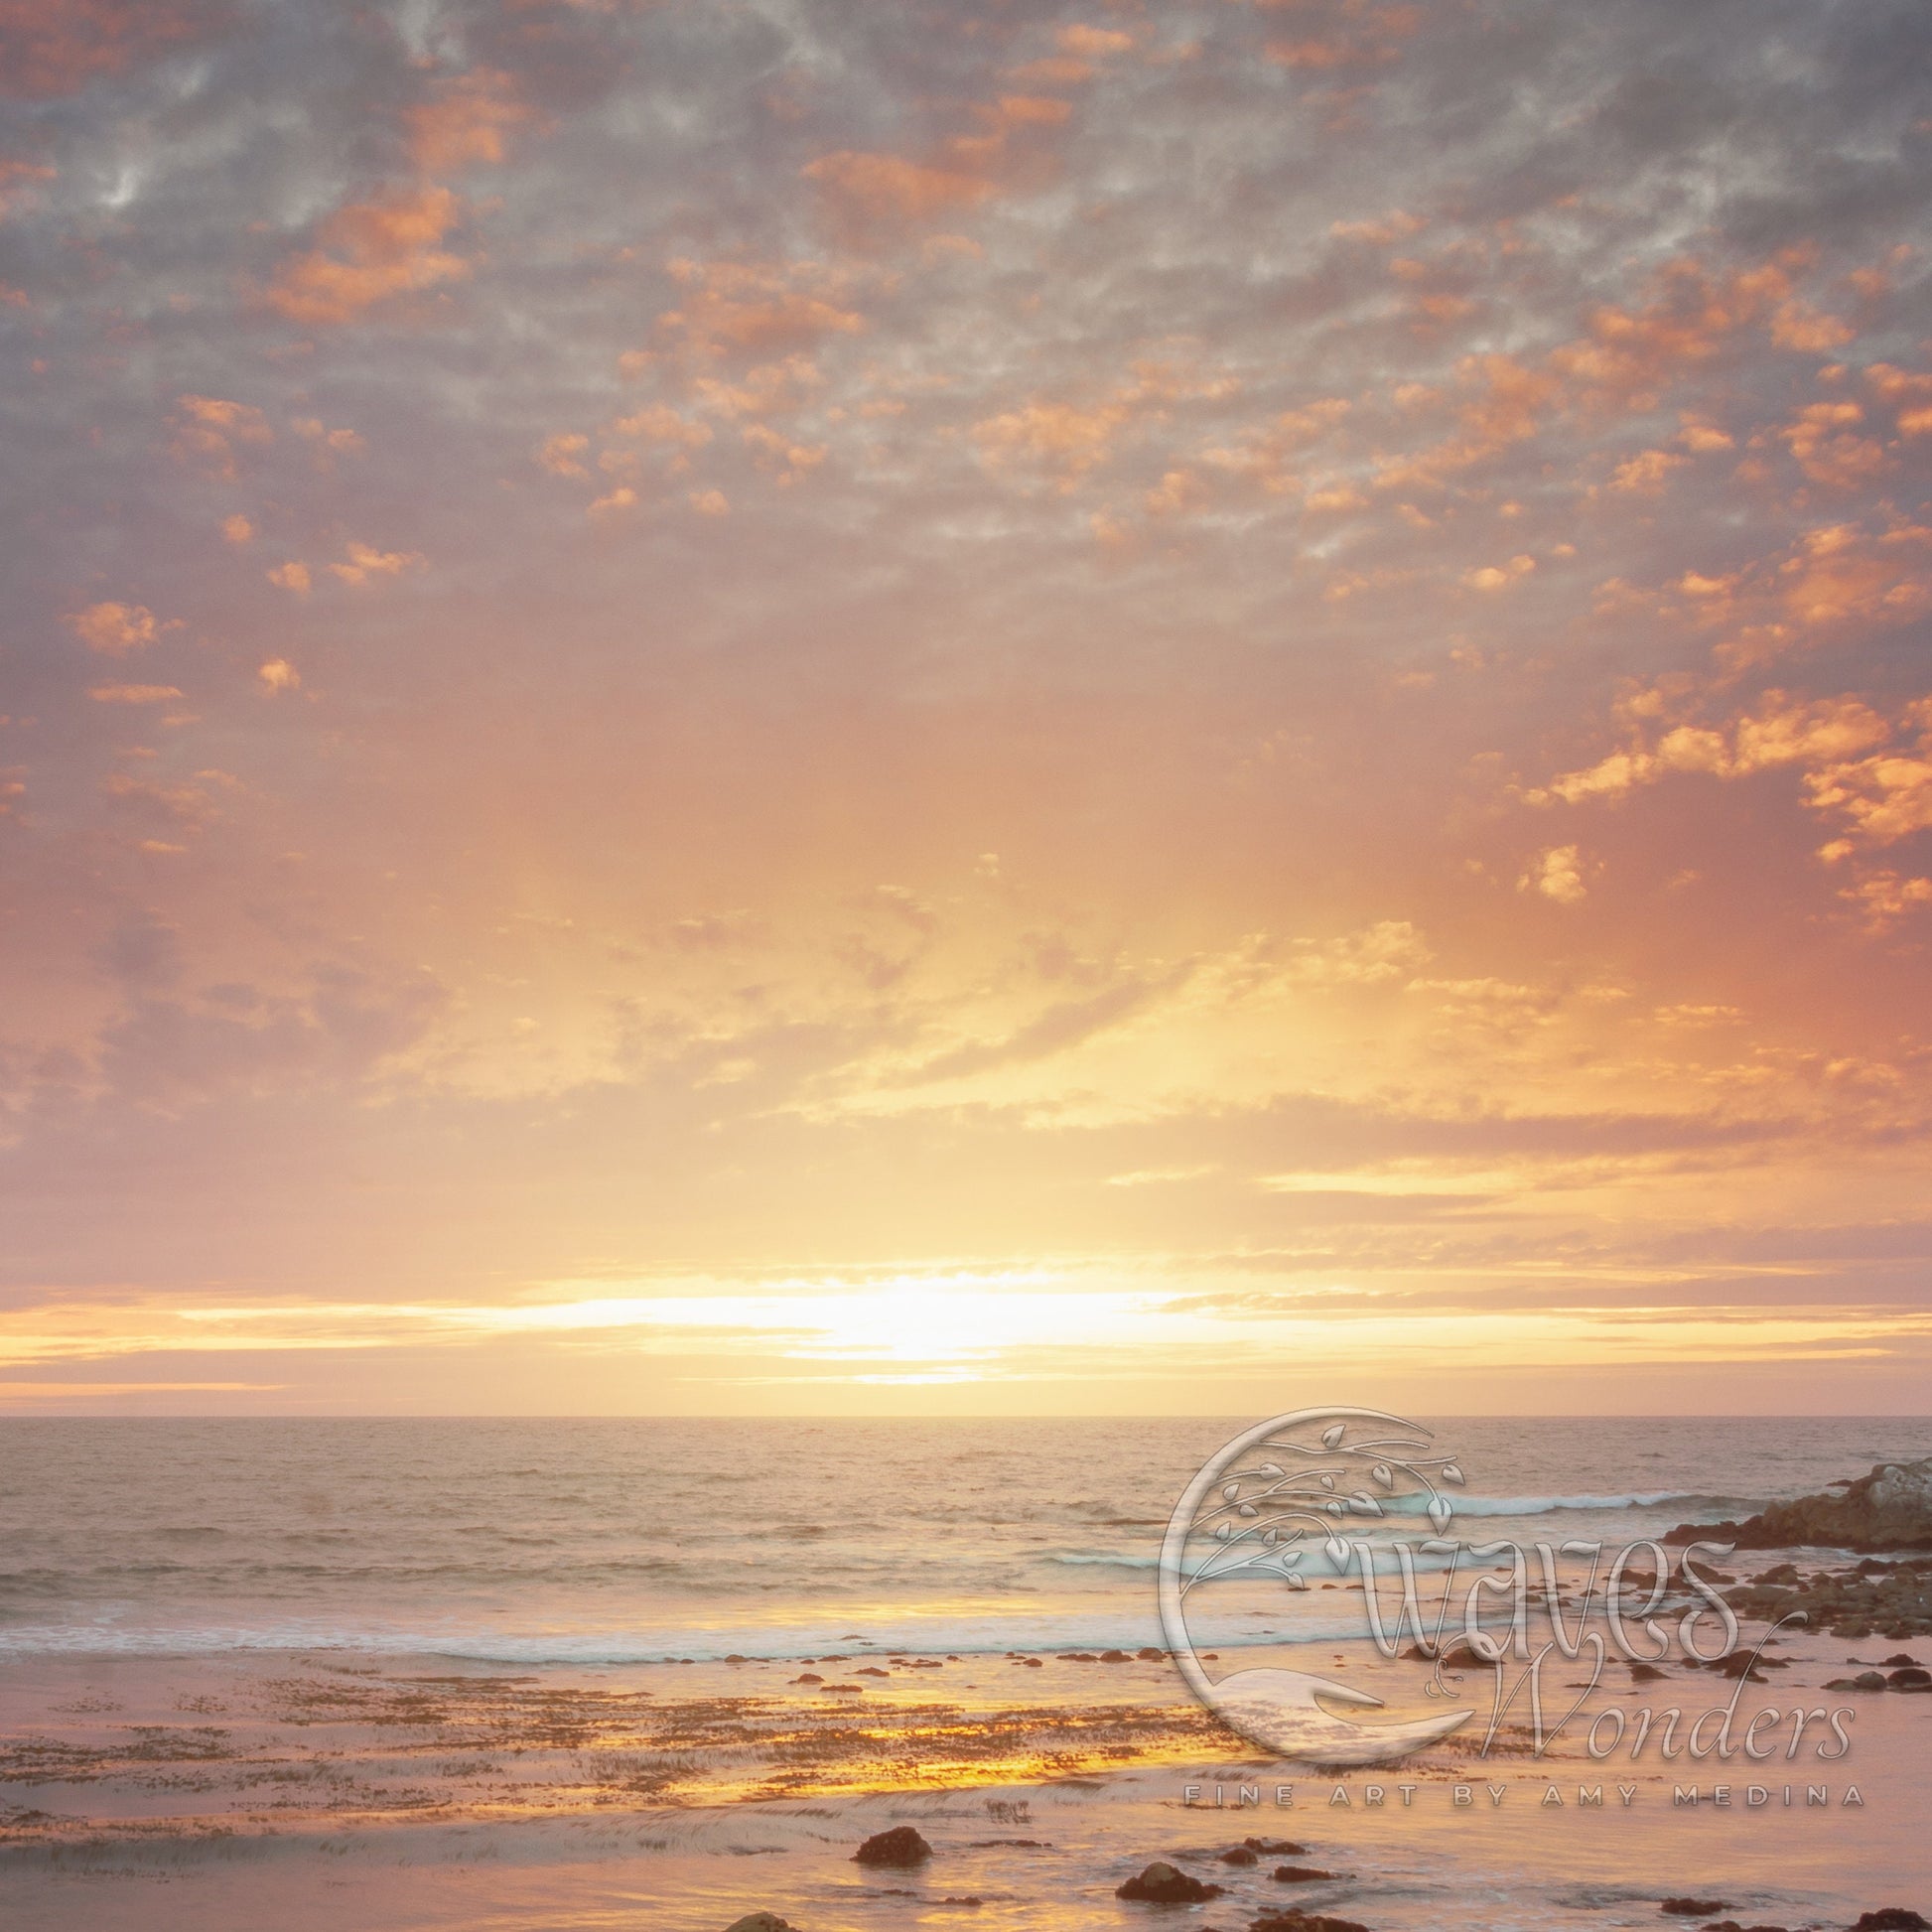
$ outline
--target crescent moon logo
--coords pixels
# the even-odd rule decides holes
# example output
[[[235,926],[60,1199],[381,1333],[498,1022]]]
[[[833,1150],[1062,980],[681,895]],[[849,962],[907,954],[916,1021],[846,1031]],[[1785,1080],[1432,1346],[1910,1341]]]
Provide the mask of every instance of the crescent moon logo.
[[[1351,1546],[1341,1532],[1382,1518],[1397,1493],[1420,1499],[1440,1537],[1454,1511],[1445,1486],[1460,1486],[1463,1473],[1452,1458],[1432,1453],[1433,1432],[1382,1411],[1341,1407],[1296,1411],[1261,1424],[1233,1439],[1203,1464],[1176,1504],[1164,1539],[1159,1566],[1160,1616],[1167,1646],[1196,1700],[1241,1735],[1282,1756],[1332,1764],[1381,1763],[1400,1758],[1457,1729],[1475,1714],[1466,1708],[1410,1720],[1374,1722],[1348,1713],[1387,1709],[1382,1699],[1322,1676],[1287,1667],[1251,1667],[1216,1680],[1208,1677],[1188,1631],[1186,1602],[1193,1591],[1231,1576],[1266,1581],[1288,1591],[1306,1590],[1317,1551],[1339,1577],[1364,1545]],[[1374,1590],[1373,1574],[1364,1560],[1364,1589]]]

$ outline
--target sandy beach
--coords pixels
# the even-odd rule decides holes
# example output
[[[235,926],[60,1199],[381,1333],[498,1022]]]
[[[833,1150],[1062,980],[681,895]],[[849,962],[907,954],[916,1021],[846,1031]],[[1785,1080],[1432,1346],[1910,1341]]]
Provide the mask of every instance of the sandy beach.
[[[1539,1759],[1523,1726],[1508,1725],[1485,1757],[1451,1739],[1384,1772],[1325,1772],[1260,1759],[1192,1704],[1165,1658],[1102,1663],[1097,1655],[853,1656],[531,1671],[301,1652],[202,1660],[64,1660],[0,1676],[0,1865],[13,1922],[64,1932],[276,1925],[297,1932],[643,1926],[713,1932],[763,1908],[810,1932],[957,1925],[1024,1932],[1080,1926],[1244,1926],[1265,1910],[1296,1906],[1393,1932],[1562,1924],[1610,1932],[1659,1924],[1662,1899],[1693,1891],[1739,1923],[1839,1928],[1870,1909],[1924,1902],[1922,1767],[1932,1742],[1932,1698],[1858,1699],[1854,1746],[1842,1762],[1738,1767],[1590,1760],[1568,1734]],[[1885,1649],[1818,1635],[1781,1646],[1780,1701],[1824,1687],[1848,1662]],[[1158,1858],[1223,1888],[1205,1904],[1160,1908],[1116,1899],[1116,1887]],[[870,1871],[852,1858],[867,1836],[911,1823],[934,1852],[917,1869]],[[1689,1713],[1724,1704],[1730,1686],[1678,1671],[1669,1693]],[[1289,1849],[1230,1865],[1222,1856],[1249,1839]],[[1378,1660],[1355,1650],[1329,1663],[1371,1679]],[[1287,1857],[1323,1877],[1283,1882],[1272,1875]],[[1632,1702],[1650,1686],[1619,1688],[1597,1703]]]

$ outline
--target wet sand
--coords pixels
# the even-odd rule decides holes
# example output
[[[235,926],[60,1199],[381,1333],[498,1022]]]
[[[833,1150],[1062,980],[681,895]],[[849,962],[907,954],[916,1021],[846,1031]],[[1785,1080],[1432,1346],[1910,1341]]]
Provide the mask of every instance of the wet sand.
[[[1932,1697],[1835,1697],[1819,1687],[1875,1648],[1831,1637],[1796,1637],[1776,1652],[1792,1660],[1751,1701],[1855,1703],[1854,1748],[1841,1763],[1590,1762],[1568,1734],[1542,1759],[1513,1725],[1479,1757],[1480,1725],[1388,1771],[1326,1774],[1259,1759],[1191,1704],[1166,1660],[1106,1664],[1066,1658],[865,1656],[529,1672],[310,1651],[181,1660],[73,1658],[0,1671],[0,1879],[10,1922],[54,1932],[218,1932],[640,1927],[717,1932],[751,1909],[775,1909],[806,1932],[964,1924],[999,1932],[1164,1924],[1234,1932],[1266,1906],[1303,1905],[1389,1931],[1567,1924],[1608,1932],[1661,1924],[1661,1897],[1690,1890],[1724,1901],[1740,1924],[1840,1927],[1878,1905],[1928,1906]],[[1204,1906],[1156,1909],[1117,1901],[1113,1888],[1153,1858],[1173,1858],[1228,1891]],[[928,1837],[935,1857],[912,1872],[867,1871],[850,1855],[870,1833],[909,1821]],[[1274,1858],[1229,1867],[1217,1856],[1249,1835],[1295,1842],[1331,1880],[1278,1883]],[[1732,1687],[1713,1674],[1676,1670],[1661,1692],[1690,1712],[1724,1704]],[[1627,1684],[1620,1669],[1592,1706],[1660,1702],[1660,1686]],[[1382,1664],[1357,1649],[1318,1661],[1369,1685]],[[1696,1778],[1699,1807],[1673,1805],[1673,1786]],[[1605,1786],[1605,1808],[1578,1806],[1582,1784]],[[1743,1804],[1753,1777],[1772,1793],[1762,1810]],[[1827,1805],[1806,1804],[1806,1783],[1828,1785]],[[1729,1805],[1712,1808],[1710,1786],[1730,1785]],[[1487,1708],[1486,1675],[1468,1699]]]

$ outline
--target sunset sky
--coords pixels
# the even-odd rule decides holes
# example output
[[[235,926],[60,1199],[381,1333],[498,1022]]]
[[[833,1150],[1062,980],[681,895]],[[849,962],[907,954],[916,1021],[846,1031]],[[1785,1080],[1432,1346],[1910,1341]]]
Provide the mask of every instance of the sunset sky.
[[[1470,1410],[1922,1412],[1932,1394],[1932,21],[1909,0],[1432,0],[719,2],[0,0],[0,1412],[1263,1413],[1313,1400]]]

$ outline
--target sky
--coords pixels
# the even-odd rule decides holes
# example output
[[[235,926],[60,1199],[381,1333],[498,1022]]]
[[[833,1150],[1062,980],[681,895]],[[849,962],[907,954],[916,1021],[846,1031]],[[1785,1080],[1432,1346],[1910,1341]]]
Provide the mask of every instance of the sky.
[[[1329,1400],[1451,1413],[1924,1413],[1932,1408],[1932,18],[1908,0],[1203,0],[1008,3],[0,0],[0,1413],[1259,1413]]]

